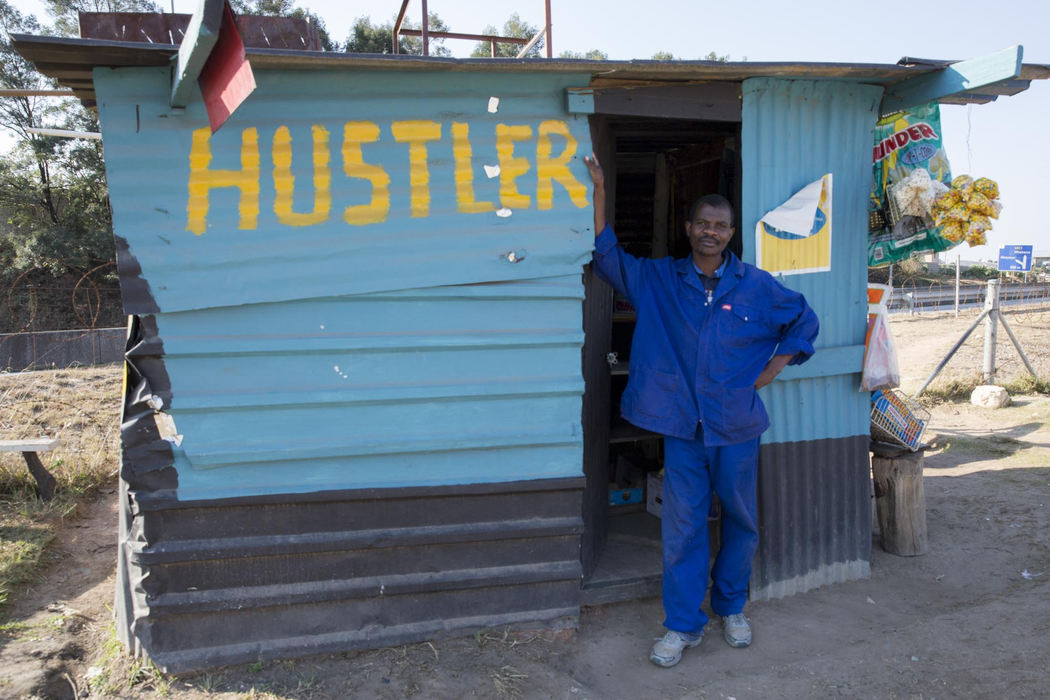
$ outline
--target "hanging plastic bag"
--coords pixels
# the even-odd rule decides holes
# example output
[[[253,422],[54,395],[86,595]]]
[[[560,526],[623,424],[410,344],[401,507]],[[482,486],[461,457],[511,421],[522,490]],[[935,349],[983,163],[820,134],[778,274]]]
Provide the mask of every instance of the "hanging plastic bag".
[[[898,387],[900,383],[900,377],[898,363],[895,348],[885,314],[875,314],[864,358],[861,385],[861,390],[868,391]]]

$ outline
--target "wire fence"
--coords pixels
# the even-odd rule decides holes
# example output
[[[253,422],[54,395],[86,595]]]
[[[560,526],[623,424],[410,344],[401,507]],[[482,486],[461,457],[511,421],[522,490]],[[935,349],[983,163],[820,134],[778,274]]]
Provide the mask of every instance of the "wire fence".
[[[67,272],[57,277],[47,270],[37,268],[22,271],[12,277],[4,274],[4,291],[0,291],[0,333],[15,333],[77,329],[109,328],[124,325],[124,319],[119,286],[114,274],[115,263],[107,262],[86,270],[68,268]]]
[[[892,290],[887,306],[890,313],[900,313],[917,314],[937,312],[954,311],[956,302],[956,289],[954,285],[933,284],[927,285],[906,284]],[[1042,309],[1050,308],[1050,283],[1005,283],[1000,286],[1000,306],[1007,310],[1011,308]],[[962,284],[959,289],[959,310],[981,309],[985,302],[987,284]]]
[[[0,292],[0,371],[17,371],[101,364],[121,361],[124,352],[126,325],[114,263],[109,262],[84,270],[68,268],[66,273],[57,276],[47,269],[31,269],[4,275],[6,289]]]
[[[123,361],[126,342],[126,328],[116,328],[34,332],[27,332],[12,334],[0,334],[0,372],[12,372],[43,369],[62,369],[77,366],[106,364]]]

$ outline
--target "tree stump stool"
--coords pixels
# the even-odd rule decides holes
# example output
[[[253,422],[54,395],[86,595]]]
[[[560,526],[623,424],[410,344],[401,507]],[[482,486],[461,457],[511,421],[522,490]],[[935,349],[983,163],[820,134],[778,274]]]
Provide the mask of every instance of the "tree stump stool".
[[[927,530],[923,478],[924,446],[913,453],[909,449],[874,441],[871,445],[872,457],[872,469],[876,509],[880,532],[880,544],[885,551],[899,556],[913,556],[925,554],[927,548]]]

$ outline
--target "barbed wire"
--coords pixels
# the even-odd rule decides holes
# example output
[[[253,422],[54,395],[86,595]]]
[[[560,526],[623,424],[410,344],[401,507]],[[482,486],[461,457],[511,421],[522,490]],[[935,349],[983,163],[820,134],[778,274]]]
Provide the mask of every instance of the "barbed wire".
[[[914,314],[955,311],[955,286],[935,283],[917,284],[913,283],[900,286],[895,286],[888,302],[890,313],[909,313]],[[1040,311],[1050,308],[1050,283],[1003,283],[1000,288],[1000,304],[1003,312],[1013,314],[1025,311]],[[985,304],[986,284],[968,284],[960,287],[959,294],[960,311],[979,311]]]
[[[115,361],[123,347],[123,334],[106,330],[125,326],[119,287],[112,275],[116,263],[108,261],[86,269],[67,266],[66,276],[52,282],[50,272],[40,268],[23,270],[8,284],[0,318],[0,371],[67,367]],[[44,284],[36,283],[45,274]]]
[[[16,334],[46,330],[88,330],[97,329],[104,310],[109,309],[114,317],[121,317],[119,288],[115,282],[111,285],[100,284],[98,279],[116,266],[113,261],[107,261],[86,270],[69,268],[77,277],[74,284],[37,284],[32,280],[33,276],[46,272],[39,268],[28,269],[20,272],[8,286],[6,297],[7,322],[0,328],[0,332]],[[42,304],[52,304],[49,317],[60,319],[59,328],[53,323],[44,324],[52,327],[42,328],[36,327],[42,313]],[[68,294],[65,308],[56,308],[57,300]],[[43,292],[52,297],[46,300],[41,299]],[[105,299],[111,300],[110,304],[103,303]]]

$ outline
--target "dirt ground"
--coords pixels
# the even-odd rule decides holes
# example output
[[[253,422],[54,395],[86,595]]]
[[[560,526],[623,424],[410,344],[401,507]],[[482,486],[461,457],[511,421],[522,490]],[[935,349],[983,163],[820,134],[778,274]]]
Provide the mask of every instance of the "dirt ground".
[[[39,582],[12,604],[13,614],[0,639],[0,697],[117,697],[436,698],[798,698],[821,697],[928,698],[1042,698],[1050,691],[1050,396],[1027,396],[1000,410],[979,409],[962,402],[934,406],[924,475],[929,551],[921,557],[899,557],[885,553],[874,536],[870,579],[826,587],[787,599],[749,604],[746,612],[754,625],[754,644],[746,650],[730,649],[716,628],[673,669],[658,669],[646,660],[648,647],[662,632],[658,598],[584,609],[578,632],[557,634],[493,630],[477,635],[385,649],[231,667],[177,679],[167,678],[118,654],[111,620],[116,530],[116,492],[110,492],[59,533]],[[898,343],[905,388],[916,388],[976,315],[956,319],[947,315],[895,318],[892,325]],[[1013,314],[1008,319],[1043,376],[1050,376],[1050,313]],[[964,375],[981,366],[980,330],[947,370]],[[1006,377],[1013,373],[1011,346],[999,346]]]

